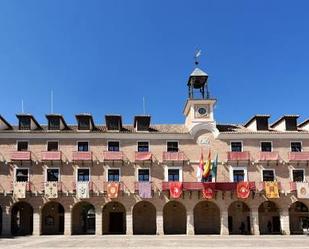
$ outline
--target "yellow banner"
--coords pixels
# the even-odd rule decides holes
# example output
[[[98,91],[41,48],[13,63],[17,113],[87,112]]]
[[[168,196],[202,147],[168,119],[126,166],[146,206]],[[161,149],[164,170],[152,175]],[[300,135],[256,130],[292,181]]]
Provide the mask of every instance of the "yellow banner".
[[[279,190],[278,183],[276,182],[265,182],[265,188],[266,196],[267,198],[272,199],[280,198],[279,194]]]

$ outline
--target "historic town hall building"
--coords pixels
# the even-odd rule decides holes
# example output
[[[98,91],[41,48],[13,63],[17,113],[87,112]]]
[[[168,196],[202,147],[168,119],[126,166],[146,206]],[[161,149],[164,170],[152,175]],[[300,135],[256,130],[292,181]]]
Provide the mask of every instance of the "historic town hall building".
[[[58,114],[46,114],[47,125],[40,125],[31,114],[17,114],[18,126],[10,124],[0,115],[0,233],[4,236],[12,235],[87,234],[104,235],[109,234],[300,234],[308,226],[309,188],[307,183],[309,171],[309,120],[302,123],[297,123],[298,115],[287,115],[269,125],[269,115],[256,115],[245,124],[217,124],[214,115],[215,99],[210,98],[207,88],[208,75],[197,67],[188,79],[189,97],[184,106],[185,123],[176,125],[152,125],[150,116],[135,116],[133,125],[123,125],[121,115],[105,115],[105,125],[95,124],[90,114],[76,114],[76,125],[67,125],[64,117]],[[211,167],[207,178],[201,178],[206,166]]]

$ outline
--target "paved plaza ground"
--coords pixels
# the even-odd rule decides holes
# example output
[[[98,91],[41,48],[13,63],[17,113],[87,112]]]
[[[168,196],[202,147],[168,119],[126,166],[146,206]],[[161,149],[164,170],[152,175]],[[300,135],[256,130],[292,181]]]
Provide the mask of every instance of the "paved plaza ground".
[[[292,248],[296,249],[303,248],[309,249],[309,236],[226,236],[187,236],[182,236],[42,236],[38,237],[34,236],[27,237],[7,238],[0,238],[0,249],[19,248],[30,248],[34,249],[39,248],[72,248],[76,249],[105,248],[110,248],[114,249],[121,248],[136,248],[163,249],[171,248],[175,249],[180,248],[188,248],[192,249],[199,248],[246,248],[250,249],[267,248],[275,249],[284,248]]]

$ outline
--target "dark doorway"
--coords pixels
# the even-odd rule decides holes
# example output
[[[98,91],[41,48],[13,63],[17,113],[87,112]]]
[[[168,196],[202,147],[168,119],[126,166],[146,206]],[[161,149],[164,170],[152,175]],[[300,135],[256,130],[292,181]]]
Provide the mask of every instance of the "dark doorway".
[[[163,220],[164,234],[186,234],[186,221],[187,223],[186,211],[185,207],[180,203],[176,201],[171,201],[166,204],[165,205],[163,209]]]
[[[12,207],[11,216],[11,231],[12,235],[16,236],[20,236],[31,235],[33,232],[33,209],[31,205],[25,202],[18,202]]]
[[[54,235],[63,234],[64,232],[64,210],[63,206],[59,203],[55,202],[50,202],[46,204],[45,205],[42,210],[41,223],[42,221],[42,231],[41,231],[43,235]]]
[[[155,206],[151,203],[146,201],[141,201],[136,204],[133,209],[133,234],[153,235],[156,234],[156,210]]]
[[[276,233],[280,233],[281,228],[280,227],[280,217],[278,216],[274,216],[273,219],[273,232]]]
[[[93,205],[87,202],[81,202],[76,204],[73,208],[72,213],[72,234],[95,234],[95,209]]]
[[[0,236],[2,233],[2,209],[0,205]]]
[[[123,213],[121,212],[111,212],[110,214],[110,218],[109,229],[110,233],[115,234],[122,234],[123,232]]]

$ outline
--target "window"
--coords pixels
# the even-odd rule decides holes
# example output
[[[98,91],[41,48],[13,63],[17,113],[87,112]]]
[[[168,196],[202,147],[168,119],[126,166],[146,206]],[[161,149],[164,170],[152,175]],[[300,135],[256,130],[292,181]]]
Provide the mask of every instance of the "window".
[[[28,151],[28,142],[26,141],[18,141],[17,144],[17,151]]]
[[[78,151],[88,151],[89,149],[88,142],[78,142]]]
[[[272,143],[270,142],[261,142],[261,151],[264,152],[271,152],[272,150]]]
[[[58,142],[56,141],[48,141],[47,144],[47,151],[58,151]]]
[[[180,181],[179,170],[180,169],[168,169],[168,181]]]
[[[31,118],[29,117],[23,116],[25,117],[19,117],[19,130],[30,130],[31,128]]]
[[[234,152],[242,152],[242,142],[231,142],[231,151]]]
[[[59,169],[47,169],[46,172],[46,177],[47,175],[46,179],[48,182],[51,181],[55,181],[55,182],[59,181]]]
[[[262,174],[263,178],[263,182],[268,181],[274,181],[275,179],[274,170],[263,170]]]
[[[302,147],[301,142],[291,142],[291,152],[301,152],[302,151]]]
[[[118,151],[120,150],[119,141],[109,141],[108,144],[108,151]]]
[[[49,117],[48,122],[48,129],[51,130],[60,130],[60,118],[58,117]]]
[[[304,182],[304,170],[300,169],[296,169],[292,170],[293,183],[294,182]]]
[[[149,169],[138,169],[138,181],[140,182],[144,181],[148,182],[150,178],[149,175]]]
[[[78,120],[78,130],[90,130],[90,118],[88,117],[79,117]]]
[[[84,181],[89,181],[90,179],[90,173],[89,169],[78,169],[77,174],[77,181],[86,182]]]
[[[28,169],[16,169],[16,182],[28,182],[28,171],[29,173]]]
[[[138,142],[138,152],[148,152],[149,150],[149,143],[147,142]]]
[[[244,170],[233,170],[233,182],[236,182],[245,181],[245,174]]]
[[[120,176],[119,169],[108,169],[108,181],[111,182],[119,182],[120,180]]]
[[[167,144],[167,152],[178,152],[178,142],[168,141]]]

